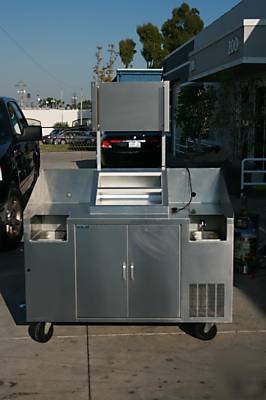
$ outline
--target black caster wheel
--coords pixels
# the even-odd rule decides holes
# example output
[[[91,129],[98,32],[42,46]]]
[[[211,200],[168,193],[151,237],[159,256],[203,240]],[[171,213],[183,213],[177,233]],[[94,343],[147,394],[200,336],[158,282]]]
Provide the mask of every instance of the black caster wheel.
[[[195,337],[201,340],[205,340],[206,341],[211,340],[216,336],[217,332],[217,327],[215,324],[209,323],[195,323],[193,328],[193,332]]]
[[[45,343],[49,341],[53,335],[53,324],[48,322],[34,322],[29,325],[29,327],[28,332],[30,337],[34,340],[40,343]]]

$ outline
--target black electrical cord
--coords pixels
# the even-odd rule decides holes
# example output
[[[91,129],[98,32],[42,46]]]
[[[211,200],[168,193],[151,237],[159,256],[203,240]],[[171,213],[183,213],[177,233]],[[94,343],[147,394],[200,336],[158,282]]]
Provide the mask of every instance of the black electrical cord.
[[[177,208],[177,212],[179,212],[187,208],[191,204],[192,200],[196,195],[196,194],[197,193],[193,192],[192,187],[191,175],[190,171],[188,167],[186,167],[186,169],[188,173],[189,182],[190,194],[190,198],[188,202],[182,207],[178,209]]]

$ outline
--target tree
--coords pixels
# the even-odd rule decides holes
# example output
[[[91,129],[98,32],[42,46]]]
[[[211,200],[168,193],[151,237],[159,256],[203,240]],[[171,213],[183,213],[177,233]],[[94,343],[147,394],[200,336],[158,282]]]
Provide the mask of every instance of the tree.
[[[69,127],[68,122],[58,122],[54,124],[53,127],[54,128],[67,128]]]
[[[176,123],[182,130],[182,139],[190,138],[198,142],[208,130],[215,112],[216,102],[216,95],[215,90],[212,86],[206,87],[203,85],[198,85],[196,86],[187,86],[181,89],[178,99],[178,104],[176,112]]]
[[[107,52],[109,53],[109,57],[107,63],[103,65],[102,46],[97,46],[96,59],[96,64],[93,69],[93,71],[95,74],[94,79],[98,82],[111,82],[113,78],[114,72],[114,65],[117,58],[118,54],[115,49],[115,45],[111,43],[108,46]]]
[[[83,100],[82,105],[83,110],[91,110],[92,106],[92,104],[91,100],[87,99],[89,100]],[[77,106],[79,110],[80,108],[81,110],[81,102],[79,102]]]
[[[180,46],[187,41],[192,37],[199,33],[204,27],[204,23],[200,17],[199,12],[196,8],[190,8],[187,3],[183,3],[179,8],[174,8],[172,11],[172,17],[163,23],[162,28],[161,28],[163,40],[163,46],[167,54],[171,52]]]
[[[200,17],[199,12],[196,8],[190,8],[187,3],[182,3],[181,7],[172,9],[172,17],[163,23],[161,30],[156,26],[151,23],[147,23],[137,27],[137,31],[140,41],[143,46],[141,53],[146,61],[148,68],[156,68],[161,67],[163,58],[184,43],[201,31],[204,27],[204,23]]]
[[[232,159],[242,159],[252,155],[259,157],[263,155],[265,139],[266,125],[266,111],[264,101],[264,81],[259,77],[255,78],[243,78],[233,71],[225,71],[222,75],[219,85],[216,90],[217,94],[217,104],[214,123],[219,134],[223,138],[226,148]],[[259,135],[262,135],[261,140],[259,139]]]
[[[147,68],[157,68],[161,67],[162,61],[164,57],[164,51],[162,47],[163,41],[162,35],[157,26],[150,23],[148,23],[137,27],[137,32],[139,36],[140,41],[143,46],[142,51],[142,55],[146,61],[147,65]]]
[[[62,108],[64,105],[64,101],[52,97],[48,97],[46,98],[40,99],[38,102],[38,106],[41,108],[48,108],[55,109]]]
[[[121,60],[125,67],[126,68],[128,68],[132,62],[134,57],[135,52],[136,54],[135,46],[136,48],[136,43],[131,39],[124,39],[126,40],[121,40],[119,43],[119,53]]]

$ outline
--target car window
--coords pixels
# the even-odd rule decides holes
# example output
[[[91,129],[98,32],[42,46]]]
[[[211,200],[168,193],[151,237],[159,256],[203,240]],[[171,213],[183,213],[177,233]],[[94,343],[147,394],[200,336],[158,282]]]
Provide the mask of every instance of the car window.
[[[9,129],[6,115],[6,112],[2,103],[0,103],[0,139],[5,137],[7,132],[8,132],[10,128]]]
[[[10,117],[11,122],[14,129],[14,132],[19,135],[23,134],[23,129],[25,124],[23,115],[22,114],[16,104],[12,102],[11,102],[9,103],[8,104],[8,110]]]
[[[41,121],[40,121],[36,119],[31,118],[27,118],[27,122],[29,126],[41,126]]]
[[[4,136],[4,131],[5,133],[4,126],[4,120],[2,112],[0,110],[0,138]]]

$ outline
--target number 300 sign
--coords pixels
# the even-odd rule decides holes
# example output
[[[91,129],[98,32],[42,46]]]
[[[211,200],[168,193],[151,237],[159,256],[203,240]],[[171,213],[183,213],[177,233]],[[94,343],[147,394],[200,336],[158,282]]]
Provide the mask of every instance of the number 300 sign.
[[[238,37],[237,37],[230,39],[228,43],[228,54],[229,56],[235,53],[239,50],[239,47],[240,43]]]

